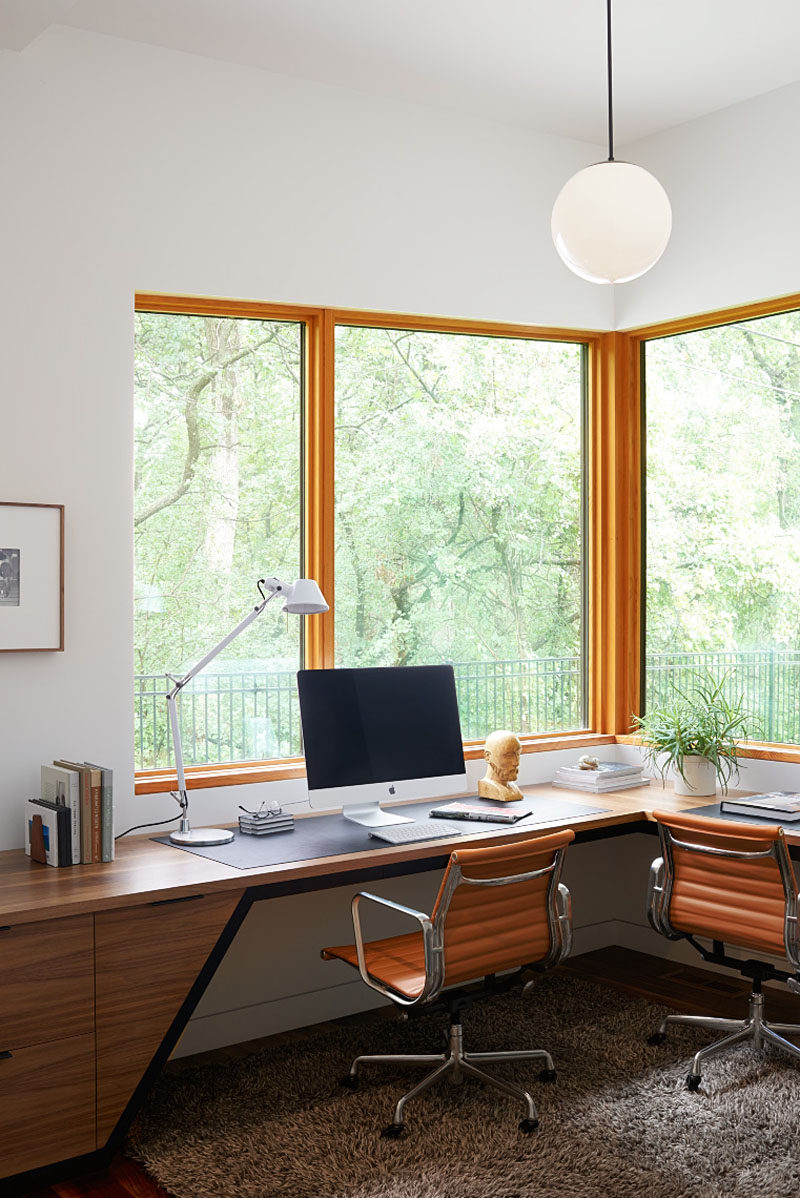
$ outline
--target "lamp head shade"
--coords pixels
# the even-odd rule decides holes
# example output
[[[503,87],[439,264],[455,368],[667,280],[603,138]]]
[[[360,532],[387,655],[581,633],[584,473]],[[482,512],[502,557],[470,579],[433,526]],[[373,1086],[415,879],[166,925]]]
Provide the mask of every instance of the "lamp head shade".
[[[572,271],[587,280],[596,283],[623,283],[641,276],[657,262],[667,246],[672,228],[672,211],[666,192],[656,178],[644,169],[631,163],[613,160],[590,165],[570,178],[557,197],[552,213],[551,228],[554,243],[561,258]]]
[[[303,615],[323,613],[329,610],[329,606],[316,582],[312,579],[300,578],[285,590],[285,601],[282,611],[292,614],[299,614]]]

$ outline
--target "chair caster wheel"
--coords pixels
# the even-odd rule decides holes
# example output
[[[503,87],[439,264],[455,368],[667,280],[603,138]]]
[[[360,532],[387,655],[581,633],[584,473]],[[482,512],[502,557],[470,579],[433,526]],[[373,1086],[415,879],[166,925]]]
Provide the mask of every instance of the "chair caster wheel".
[[[556,1082],[556,1069],[543,1069],[538,1076],[539,1081],[544,1084],[551,1084]]]
[[[647,1040],[647,1044],[653,1046],[661,1046],[665,1044],[666,1040],[666,1033],[662,1032],[656,1032],[649,1036]]]
[[[686,1087],[690,1092],[694,1092],[698,1090],[701,1082],[701,1075],[697,1074],[689,1074],[686,1079]]]
[[[406,1133],[405,1123],[390,1123],[381,1133],[381,1138],[392,1139],[401,1139]]]
[[[350,1090],[356,1090],[359,1085],[359,1079],[357,1075],[347,1074],[339,1079],[339,1085]]]
[[[537,1130],[539,1126],[539,1119],[533,1119],[525,1118],[519,1122],[519,1130],[527,1134],[531,1134]]]

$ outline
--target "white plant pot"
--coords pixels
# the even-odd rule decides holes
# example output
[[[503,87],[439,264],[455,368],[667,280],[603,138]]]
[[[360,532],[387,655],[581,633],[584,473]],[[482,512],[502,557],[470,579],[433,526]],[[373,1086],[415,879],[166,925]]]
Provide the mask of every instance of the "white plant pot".
[[[716,771],[713,763],[704,757],[691,755],[684,758],[684,767],[685,781],[678,771],[674,768],[674,793],[682,795],[712,796],[716,794]]]

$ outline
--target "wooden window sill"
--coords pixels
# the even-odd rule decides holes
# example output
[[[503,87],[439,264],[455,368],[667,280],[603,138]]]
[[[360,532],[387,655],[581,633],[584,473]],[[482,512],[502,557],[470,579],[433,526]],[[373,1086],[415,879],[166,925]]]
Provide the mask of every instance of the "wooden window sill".
[[[261,762],[233,763],[212,766],[190,767],[186,772],[187,790],[278,781],[305,776],[305,763],[302,757]],[[534,735],[522,738],[522,752],[526,754],[567,749],[589,748],[615,743],[615,737],[586,731]],[[177,788],[177,779],[173,770],[139,772],[135,778],[135,794],[154,794],[168,792]],[[483,756],[483,741],[465,743],[464,754],[466,760],[475,760]]]
[[[738,757],[745,759],[749,758],[796,764],[800,764],[800,745],[752,741],[743,743],[738,746]],[[637,746],[642,744],[641,736],[635,734],[619,735],[615,738],[617,743]]]

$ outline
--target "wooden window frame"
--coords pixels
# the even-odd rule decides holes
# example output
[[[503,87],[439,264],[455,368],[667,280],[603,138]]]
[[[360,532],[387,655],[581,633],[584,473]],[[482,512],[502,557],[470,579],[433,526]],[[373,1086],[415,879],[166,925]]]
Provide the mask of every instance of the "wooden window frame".
[[[639,744],[640,737],[630,734],[630,713],[641,714],[644,649],[642,599],[645,589],[643,541],[645,496],[643,491],[642,450],[644,433],[643,372],[643,353],[646,342],[670,336],[738,323],[800,309],[800,292],[783,296],[634,328],[612,335],[619,340],[611,355],[616,370],[612,388],[620,406],[625,411],[633,456],[631,462],[620,463],[636,501],[627,517],[629,545],[613,576],[612,587],[635,579],[636,603],[629,603],[617,609],[622,619],[623,635],[613,648],[619,662],[614,672],[624,698],[622,707],[608,714],[615,717],[616,743]],[[761,741],[749,741],[738,744],[739,757],[800,764],[800,745]],[[625,663],[633,663],[629,671]],[[611,719],[604,726],[613,726]]]
[[[641,483],[642,437],[639,359],[642,342],[660,331],[683,331],[675,324],[618,332],[529,325],[141,292],[135,296],[135,311],[293,321],[304,324],[306,370],[304,472],[304,561],[306,573],[317,580],[330,603],[330,611],[307,625],[305,648],[306,664],[313,669],[334,666],[334,357],[336,325],[379,327],[584,344],[588,354],[587,489],[587,625],[588,663],[587,728],[557,733],[529,734],[522,738],[524,753],[596,747],[630,740],[631,714],[638,710],[641,681],[642,492]],[[303,757],[186,767],[189,789],[263,782],[305,776]],[[135,776],[135,793],[160,793],[176,788],[175,770],[139,770]],[[465,741],[465,758],[474,760],[483,754],[483,740]],[[794,759],[774,752],[783,746],[759,746],[759,753],[781,761]]]

